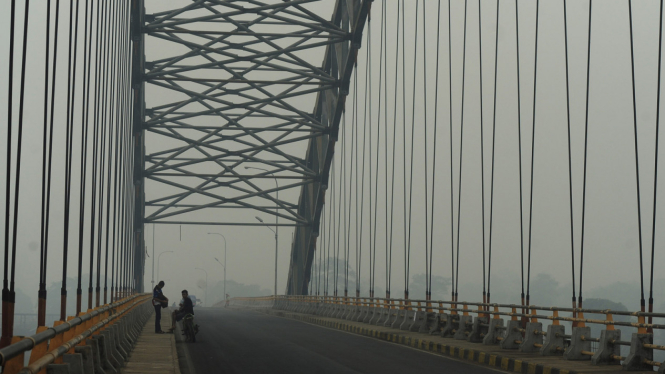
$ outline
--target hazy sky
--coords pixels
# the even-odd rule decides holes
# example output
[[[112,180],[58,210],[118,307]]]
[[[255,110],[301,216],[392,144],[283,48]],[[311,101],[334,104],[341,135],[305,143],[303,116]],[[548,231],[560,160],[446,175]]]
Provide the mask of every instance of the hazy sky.
[[[392,205],[385,206],[385,144],[392,148],[394,125],[397,131],[394,199],[392,295],[402,295],[405,224],[409,222],[409,211],[404,215],[404,199],[408,199],[410,171],[413,164],[413,194],[411,218],[411,275],[425,272],[425,206],[434,200],[433,273],[448,278],[451,274],[450,88],[452,92],[454,230],[457,222],[461,119],[464,114],[464,131],[460,234],[460,299],[480,300],[482,276],[481,135],[484,143],[485,245],[489,249],[489,214],[492,143],[496,12],[497,2],[482,0],[482,38],[479,34],[478,1],[468,1],[466,45],[466,75],[463,75],[464,1],[451,0],[452,82],[448,79],[448,3],[428,0],[423,18],[423,1],[419,1],[418,35],[415,39],[416,0],[407,0],[405,72],[402,76],[402,35],[397,36],[396,10],[401,1],[374,1],[366,34],[371,29],[371,99],[365,106],[366,56],[368,44],[364,36],[358,62],[358,123],[353,121],[353,89],[347,100],[344,133],[335,149],[336,182],[326,193],[326,214],[330,213],[333,188],[339,205],[341,167],[346,153],[346,185],[349,189],[352,136],[357,131],[356,143],[367,152],[365,175],[364,216],[356,222],[356,209],[361,206],[355,195],[346,204],[351,247],[351,266],[355,268],[355,244],[363,221],[362,279],[368,277],[370,238],[370,189],[374,199],[376,150],[379,145],[376,286],[385,289],[386,221]],[[515,1],[500,1],[497,80],[495,177],[492,259],[493,288],[509,287],[505,279],[520,276],[518,114],[521,119],[524,232],[524,249],[528,249],[531,140],[534,117],[536,130],[533,196],[532,275],[547,272],[562,284],[570,283],[570,237],[563,3],[544,1],[540,4],[536,101],[533,114],[535,2],[519,0],[519,20],[521,113],[518,113]],[[584,281],[587,290],[618,280],[639,281],[637,213],[628,1],[606,0],[593,2],[588,131],[588,154]],[[161,257],[160,278],[167,282],[170,295],[184,288],[195,289],[204,275],[196,267],[207,270],[210,285],[223,278],[222,267],[213,260],[223,258],[223,243],[218,236],[205,235],[213,230],[224,234],[228,242],[228,279],[272,289],[274,272],[274,236],[266,227],[214,227],[184,226],[156,225],[155,252],[174,251]],[[648,274],[650,261],[656,115],[659,1],[645,0],[633,3],[635,74],[642,211],[644,262]],[[588,21],[588,1],[569,1],[568,5],[568,29],[576,276],[578,280],[581,229]],[[18,285],[36,299],[41,166],[41,110],[27,110],[25,119],[24,154],[19,223]],[[43,48],[45,7],[33,1],[27,67],[26,100],[39,108],[43,99]],[[49,283],[60,279],[63,177],[61,172],[54,173],[53,225],[49,258]],[[0,144],[6,144],[8,45],[8,31],[0,36],[0,94]],[[278,292],[286,287],[292,228],[280,228]],[[64,99],[59,96],[57,106],[54,170],[64,170]],[[382,4],[387,4],[387,121],[384,112],[386,101],[380,69],[386,69],[386,62],[380,59]],[[147,13],[173,8],[189,2],[159,0],[146,3]],[[333,0],[324,0],[309,6],[328,19]],[[663,231],[660,217],[656,225],[656,262],[662,254]],[[247,213],[221,210],[219,221],[230,221]],[[388,150],[388,193],[391,197],[392,150]],[[146,245],[152,257],[152,225],[146,228]],[[148,136],[146,146],[150,152],[164,145]],[[146,288],[150,287],[152,259],[146,259]],[[146,45],[147,56],[160,54],[158,44]],[[0,23],[9,29],[9,11],[0,12]],[[296,203],[297,189],[279,197]],[[437,23],[440,17],[440,49],[437,67]],[[395,79],[395,52],[399,38],[397,85]],[[365,114],[372,140],[363,136]],[[411,127],[415,126],[413,162],[411,158]],[[22,20],[17,21],[17,48],[21,39]],[[260,181],[261,188],[272,188],[273,180]],[[0,0],[0,9],[9,9],[10,0]],[[465,82],[464,113],[461,109],[463,78]],[[320,50],[307,58],[321,62]],[[3,177],[6,153],[0,152]],[[293,149],[293,154],[304,156],[305,149]],[[23,4],[18,4],[17,14],[23,15]],[[66,67],[64,51],[58,60]],[[483,76],[481,109],[480,70]],[[69,276],[75,275],[75,266],[70,266]],[[0,188],[4,200],[4,182]],[[79,177],[74,167],[74,181]]]

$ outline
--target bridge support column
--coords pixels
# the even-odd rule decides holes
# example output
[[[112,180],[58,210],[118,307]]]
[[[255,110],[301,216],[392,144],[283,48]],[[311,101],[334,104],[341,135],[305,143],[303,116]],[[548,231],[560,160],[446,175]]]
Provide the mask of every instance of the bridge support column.
[[[620,345],[611,343],[614,341],[619,341],[621,338],[621,330],[602,330],[598,348],[591,360],[593,365],[619,365],[620,361],[613,359],[612,356],[620,356]]]

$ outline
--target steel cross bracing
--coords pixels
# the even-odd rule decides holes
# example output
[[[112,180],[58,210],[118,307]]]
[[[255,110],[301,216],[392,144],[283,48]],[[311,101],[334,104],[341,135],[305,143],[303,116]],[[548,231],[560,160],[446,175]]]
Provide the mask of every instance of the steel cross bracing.
[[[200,0],[196,1],[168,2],[182,7],[146,1],[145,14],[140,21],[142,34],[135,47],[140,60],[144,48],[144,61],[135,60],[141,81],[135,111],[141,118],[135,157],[143,173],[137,176],[136,184],[140,186],[137,205],[137,244],[142,248],[142,227],[144,223],[234,225],[264,225],[255,220],[256,214],[278,216],[280,226],[295,226],[287,293],[306,293],[321,209],[335,142],[350,78],[370,2],[357,0],[319,1],[238,1]],[[152,12],[151,5],[162,9]]]

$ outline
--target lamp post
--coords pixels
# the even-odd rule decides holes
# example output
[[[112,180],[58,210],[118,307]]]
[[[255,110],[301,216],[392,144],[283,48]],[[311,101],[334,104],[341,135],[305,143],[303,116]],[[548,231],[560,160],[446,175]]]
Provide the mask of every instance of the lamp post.
[[[274,291],[274,295],[277,295],[277,232],[268,226],[264,226],[266,227],[272,231],[275,235],[275,255],[276,253],[275,260],[275,276]],[[255,217],[258,221],[262,223],[264,222],[260,217],[256,216]]]
[[[205,304],[207,307],[207,302],[208,302],[207,298],[207,294],[208,278],[207,271],[204,269],[200,268],[196,268],[196,270],[201,270],[206,274],[205,291],[204,289]]]
[[[277,270],[278,248],[278,200],[279,202],[278,194],[279,188],[277,180],[274,173],[262,168],[253,167],[245,166],[245,169],[251,169],[264,171],[267,173],[271,174],[274,180],[276,185],[276,189],[275,193],[276,193],[275,201],[276,206],[275,211],[275,230],[270,229],[275,233],[275,270],[274,291],[274,295],[277,295]],[[255,217],[261,222],[263,222],[259,217]]]
[[[218,259],[216,257],[215,260],[223,266],[224,271],[224,275],[223,292],[224,292],[223,299],[226,300],[226,265],[227,261],[226,257],[227,249],[227,243],[224,235],[220,233],[208,233],[208,235],[217,235],[221,236],[224,240],[224,264],[221,264]]]
[[[152,278],[151,285],[152,283],[152,288],[154,291],[155,281],[155,276],[154,278],[155,272],[154,273],[155,267],[155,260],[154,256],[155,252],[155,225],[153,222],[153,226],[152,251]]]
[[[168,253],[173,253],[173,251],[166,251],[161,253],[160,253],[158,257],[157,277],[159,279],[160,268],[160,264],[161,256]]]

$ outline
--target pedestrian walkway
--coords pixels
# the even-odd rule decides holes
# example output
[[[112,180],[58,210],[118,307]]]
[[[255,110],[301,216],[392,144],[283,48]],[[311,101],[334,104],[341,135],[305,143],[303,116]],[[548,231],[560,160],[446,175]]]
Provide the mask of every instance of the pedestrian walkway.
[[[139,373],[146,374],[158,373],[163,374],[180,374],[179,365],[174,334],[154,334],[155,315],[153,314],[146,323],[141,333],[126,365],[122,370],[122,373],[127,374]],[[163,309],[161,321],[162,330],[167,331],[171,325],[171,316],[168,309]]]

